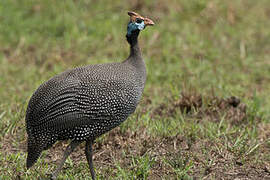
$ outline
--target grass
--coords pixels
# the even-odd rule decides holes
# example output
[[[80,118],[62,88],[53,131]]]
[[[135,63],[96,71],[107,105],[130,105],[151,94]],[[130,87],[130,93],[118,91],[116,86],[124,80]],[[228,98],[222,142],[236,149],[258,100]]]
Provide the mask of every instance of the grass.
[[[125,41],[126,24],[128,20],[127,11],[133,10],[152,18],[157,24],[153,27],[149,27],[140,34],[140,41],[148,71],[148,76],[143,98],[135,113],[119,127],[97,139],[94,149],[94,162],[98,179],[171,179],[230,179],[239,178],[257,179],[270,178],[270,124],[269,120],[270,108],[270,68],[269,64],[270,52],[270,2],[266,0],[257,1],[249,0],[212,1],[200,0],[144,1],[140,0],[123,2],[118,0],[94,1],[81,0],[77,1],[28,0],[18,1],[2,0],[0,4],[0,138],[0,179],[32,179],[38,177],[44,177],[55,168],[67,143],[63,142],[57,144],[49,150],[44,152],[34,167],[27,171],[25,167],[26,151],[25,111],[30,97],[36,88],[51,77],[69,68],[89,64],[123,61],[128,55],[128,45]],[[90,175],[83,153],[83,144],[73,154],[66,163],[58,179],[89,179]]]

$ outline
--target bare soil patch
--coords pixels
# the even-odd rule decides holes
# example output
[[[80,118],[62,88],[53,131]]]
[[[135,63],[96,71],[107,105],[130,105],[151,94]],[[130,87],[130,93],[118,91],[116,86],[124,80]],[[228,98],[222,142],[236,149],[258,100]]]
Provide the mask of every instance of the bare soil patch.
[[[206,120],[215,122],[219,122],[222,117],[228,121],[233,125],[239,125],[247,122],[249,114],[247,112],[247,105],[242,102],[239,98],[232,96],[228,98],[222,98],[214,96],[204,97],[200,94],[192,93],[188,93],[182,92],[180,98],[176,100],[170,99],[168,104],[162,103],[152,111],[151,116],[152,118],[159,117],[173,117],[177,115],[177,112],[180,112],[186,114],[191,117],[195,118],[199,120]],[[260,117],[254,117],[257,122],[260,122]]]

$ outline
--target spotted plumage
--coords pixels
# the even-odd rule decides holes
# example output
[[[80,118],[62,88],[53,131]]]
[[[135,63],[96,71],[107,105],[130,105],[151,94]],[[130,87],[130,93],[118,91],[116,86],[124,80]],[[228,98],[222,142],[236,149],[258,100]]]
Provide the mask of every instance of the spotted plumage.
[[[144,29],[146,25],[153,25],[152,20],[148,19],[139,23],[130,21],[128,28],[127,39],[131,46],[131,52],[129,57],[124,61],[120,63],[114,63],[90,65],[68,70],[50,79],[39,87],[32,96],[29,102],[26,115],[26,126],[28,137],[28,145],[27,168],[31,167],[36,161],[42,151],[48,149],[57,141],[71,139],[70,150],[67,148],[63,159],[63,163],[66,158],[79,143],[85,141],[91,146],[95,138],[114,128],[127,119],[129,115],[133,113],[142,95],[146,79],[146,70],[137,41],[140,30]],[[92,166],[92,153],[87,146],[85,151],[93,180],[95,177]],[[55,178],[62,166],[60,165],[58,169],[52,174]],[[135,18],[133,13],[131,19]]]

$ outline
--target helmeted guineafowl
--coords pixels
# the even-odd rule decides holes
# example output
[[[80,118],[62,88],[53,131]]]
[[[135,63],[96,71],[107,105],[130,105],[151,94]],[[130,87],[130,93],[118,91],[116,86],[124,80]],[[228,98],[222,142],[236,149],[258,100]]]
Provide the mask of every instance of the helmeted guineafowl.
[[[130,19],[127,28],[126,38],[131,47],[129,57],[121,63],[114,63],[90,65],[68,70],[50,79],[39,87],[32,96],[29,102],[26,114],[26,128],[28,136],[28,143],[27,168],[30,168],[38,159],[42,151],[51,147],[56,141],[70,139],[71,142],[64,152],[64,155],[58,167],[52,174],[52,179],[56,178],[62,167],[66,159],[79,144],[86,140],[85,153],[89,166],[92,178],[95,179],[95,175],[92,160],[92,144],[97,137],[114,128],[127,119],[129,115],[133,113],[141,97],[144,87],[146,79],[146,70],[137,39],[140,31],[149,25],[154,25],[154,22],[148,18],[145,18],[134,12],[128,12]]]

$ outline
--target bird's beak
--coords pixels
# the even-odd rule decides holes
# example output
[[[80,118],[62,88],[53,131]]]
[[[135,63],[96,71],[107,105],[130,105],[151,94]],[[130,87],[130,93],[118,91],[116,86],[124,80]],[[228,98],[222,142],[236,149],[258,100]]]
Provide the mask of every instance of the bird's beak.
[[[144,22],[145,26],[153,26],[155,24],[152,20],[148,18],[144,18]]]

